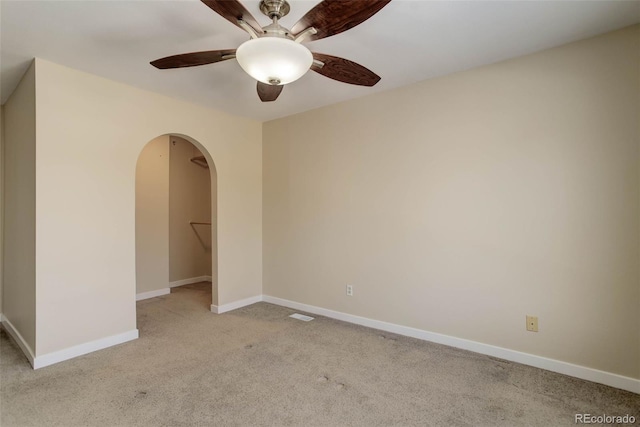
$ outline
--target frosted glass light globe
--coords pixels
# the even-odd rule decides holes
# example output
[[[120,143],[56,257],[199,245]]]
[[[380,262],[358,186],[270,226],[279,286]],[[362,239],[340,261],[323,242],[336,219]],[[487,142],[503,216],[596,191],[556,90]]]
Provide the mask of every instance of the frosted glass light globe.
[[[313,62],[313,57],[310,51],[304,46],[289,39],[273,37],[265,37],[246,41],[236,51],[236,58],[243,70],[255,79],[266,84],[285,84],[293,82],[303,76],[309,69]]]

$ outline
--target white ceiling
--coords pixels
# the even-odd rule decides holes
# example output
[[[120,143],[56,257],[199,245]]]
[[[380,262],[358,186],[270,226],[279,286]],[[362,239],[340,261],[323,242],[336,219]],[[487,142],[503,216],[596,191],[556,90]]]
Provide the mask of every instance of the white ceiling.
[[[243,72],[235,60],[204,66],[171,70],[157,70],[148,63],[163,56],[196,51],[236,48],[249,37],[244,32],[219,16],[198,0],[76,1],[21,1],[1,0],[0,5],[0,41],[1,103],[6,101],[33,58],[37,57],[134,86],[250,118],[265,120],[281,117],[342,101],[526,54],[599,34],[640,22],[640,1],[450,1],[394,0],[371,19],[353,29],[329,38],[308,43],[310,50],[351,59],[381,75],[382,79],[374,88],[354,86],[334,81],[313,72],[285,87],[277,102],[261,103],[256,94],[255,82]],[[291,12],[280,23],[289,28],[320,0],[291,0]],[[259,12],[258,0],[244,0],[243,4],[264,26],[270,21]]]

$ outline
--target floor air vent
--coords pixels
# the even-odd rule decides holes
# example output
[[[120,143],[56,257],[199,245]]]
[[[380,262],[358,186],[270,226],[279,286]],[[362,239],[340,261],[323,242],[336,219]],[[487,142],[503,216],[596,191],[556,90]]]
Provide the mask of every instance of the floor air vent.
[[[308,316],[297,313],[290,315],[289,317],[304,321],[310,321],[314,319],[313,317]]]

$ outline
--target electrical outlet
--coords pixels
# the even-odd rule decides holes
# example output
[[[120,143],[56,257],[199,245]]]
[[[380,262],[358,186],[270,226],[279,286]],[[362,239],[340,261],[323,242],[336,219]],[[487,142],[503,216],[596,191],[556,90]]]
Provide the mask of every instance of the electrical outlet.
[[[346,295],[349,296],[353,296],[353,286],[351,285],[346,285]]]
[[[527,331],[534,332],[538,332],[538,317],[534,316],[531,316],[527,315],[526,318],[526,327]]]

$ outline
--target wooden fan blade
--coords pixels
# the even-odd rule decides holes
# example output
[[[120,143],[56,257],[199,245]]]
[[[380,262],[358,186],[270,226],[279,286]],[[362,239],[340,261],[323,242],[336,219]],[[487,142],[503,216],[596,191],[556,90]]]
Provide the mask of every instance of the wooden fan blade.
[[[271,85],[263,83],[259,81],[257,83],[257,91],[260,99],[264,102],[270,102],[275,101],[283,90],[283,85]]]
[[[314,60],[322,62],[325,65],[321,67],[314,64],[310,69],[329,78],[346,83],[364,86],[374,86],[381,78],[375,73],[363,66],[343,58],[312,52]]]
[[[246,8],[237,0],[200,0],[206,5],[221,16],[240,28],[243,28],[238,24],[238,20],[242,20],[254,29],[259,34],[263,33],[262,28],[256,20]]]
[[[314,35],[309,35],[307,40],[315,40],[331,36],[348,30],[356,26],[370,18],[388,4],[392,0],[323,0],[300,19],[291,29],[292,34],[297,35],[309,27],[314,27],[318,32]]]
[[[214,63],[234,58],[236,50],[234,48],[229,50],[221,50],[197,52],[176,55],[163,58],[152,61],[151,64],[155,67],[161,69],[167,69],[187,67],[196,66]]]

